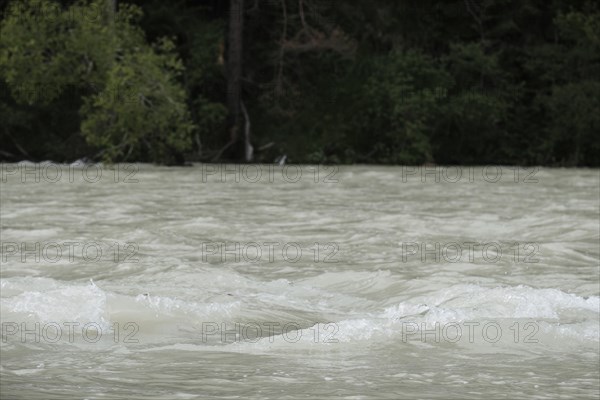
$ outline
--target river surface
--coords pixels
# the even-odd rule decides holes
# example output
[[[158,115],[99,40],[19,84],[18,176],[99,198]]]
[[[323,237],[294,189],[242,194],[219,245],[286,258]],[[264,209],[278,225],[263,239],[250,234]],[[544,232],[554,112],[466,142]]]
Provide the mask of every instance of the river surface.
[[[96,166],[35,164],[3,165],[0,195],[2,256],[0,305],[2,328],[0,380],[1,399],[195,399],[199,398],[256,399],[338,398],[355,399],[597,399],[600,395],[599,324],[600,186],[598,169],[390,167],[301,167],[198,165],[181,169],[143,165]]]

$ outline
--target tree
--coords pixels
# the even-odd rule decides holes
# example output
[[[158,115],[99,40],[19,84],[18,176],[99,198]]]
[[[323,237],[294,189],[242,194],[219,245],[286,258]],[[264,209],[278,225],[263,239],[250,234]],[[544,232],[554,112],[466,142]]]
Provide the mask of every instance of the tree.
[[[250,142],[250,123],[247,111],[241,97],[242,87],[243,45],[244,17],[244,0],[230,0],[228,31],[228,44],[226,74],[227,76],[227,103],[229,115],[228,119],[229,131],[229,141],[217,154],[214,158],[215,161],[220,158],[224,151],[229,150],[235,159],[242,159],[246,161],[251,161],[253,156],[253,148]],[[242,128],[242,116],[245,120],[243,141],[240,139]],[[240,157],[240,151],[243,151],[243,157]],[[239,145],[243,143],[243,147]]]
[[[177,79],[184,67],[174,51],[174,45],[170,39],[164,37],[152,45],[147,44],[143,32],[137,25],[142,12],[137,6],[123,4],[116,19],[113,9],[107,10],[107,0],[79,1],[67,9],[63,9],[56,3],[46,0],[33,0],[27,3],[15,2],[1,26],[0,76],[7,84],[16,103],[69,115],[68,110],[79,110],[81,135],[100,152],[96,154],[109,162],[132,158],[161,163],[171,163],[182,160],[181,153],[190,148],[192,135],[196,128],[191,119],[187,108],[185,91]]]

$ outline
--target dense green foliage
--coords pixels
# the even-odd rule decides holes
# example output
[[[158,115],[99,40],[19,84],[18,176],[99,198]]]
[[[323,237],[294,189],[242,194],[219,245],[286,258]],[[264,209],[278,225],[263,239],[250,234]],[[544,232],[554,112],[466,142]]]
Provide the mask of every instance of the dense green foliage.
[[[142,12],[137,6],[123,4],[116,19],[106,7],[106,1],[79,2],[63,10],[47,0],[33,0],[26,3],[12,3],[2,26],[1,70],[14,104],[5,106],[2,110],[10,115],[12,108],[23,112],[24,118],[41,118],[38,113],[67,114],[78,122],[69,126],[98,151],[97,155],[108,161],[131,158],[161,162],[174,162],[178,153],[190,148],[194,132],[197,128],[188,109],[186,92],[177,79],[184,67],[175,52],[175,46],[169,39],[163,38],[153,45],[147,45],[144,33],[136,24]],[[38,141],[49,139],[41,134],[5,124],[5,131],[15,131],[10,137],[32,137]],[[61,121],[52,122],[43,128],[53,133],[65,129]],[[49,156],[61,156],[61,150],[54,150]],[[55,133],[51,139],[59,141],[60,133]],[[42,152],[47,149],[40,146],[35,152]]]
[[[251,121],[255,160],[270,162],[283,153],[293,162],[488,164],[600,165],[600,9],[594,1],[578,0],[466,0],[371,0],[246,0],[242,97]],[[0,158],[70,160],[84,156],[108,160],[134,160],[173,163],[187,160],[210,160],[228,141],[225,67],[228,2],[215,0],[194,1],[120,0],[117,14],[112,14],[107,0],[69,1],[34,0],[14,1],[3,9],[0,36],[0,113],[2,120]]]

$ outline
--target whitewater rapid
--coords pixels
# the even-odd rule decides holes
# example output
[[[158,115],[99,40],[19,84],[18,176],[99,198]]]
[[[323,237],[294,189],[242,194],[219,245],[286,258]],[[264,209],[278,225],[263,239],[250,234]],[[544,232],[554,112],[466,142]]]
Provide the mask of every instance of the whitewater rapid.
[[[2,398],[263,398],[337,397],[348,398],[597,398],[600,393],[599,180],[597,169],[544,169],[516,171],[507,167],[465,169],[463,181],[451,179],[456,170],[430,169],[424,172],[414,167],[330,167],[316,172],[307,166],[286,170],[278,166],[258,181],[231,166],[227,176],[212,167],[172,168],[136,165],[117,177],[114,167],[102,166],[106,180],[76,179],[79,169],[52,183],[40,168],[39,182],[18,173],[3,174],[0,193],[2,257],[0,292]]]

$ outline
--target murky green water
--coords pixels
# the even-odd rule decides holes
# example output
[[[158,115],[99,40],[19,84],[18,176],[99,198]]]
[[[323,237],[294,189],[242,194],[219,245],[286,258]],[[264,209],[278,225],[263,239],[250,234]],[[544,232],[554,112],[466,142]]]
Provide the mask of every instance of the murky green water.
[[[260,176],[256,167],[197,166],[190,168],[162,168],[143,165],[96,169],[64,166],[3,165],[0,194],[2,256],[1,279],[1,399],[80,399],[309,398],[540,399],[599,398],[599,247],[599,170],[481,168],[423,169],[397,167],[285,168],[263,166]]]

